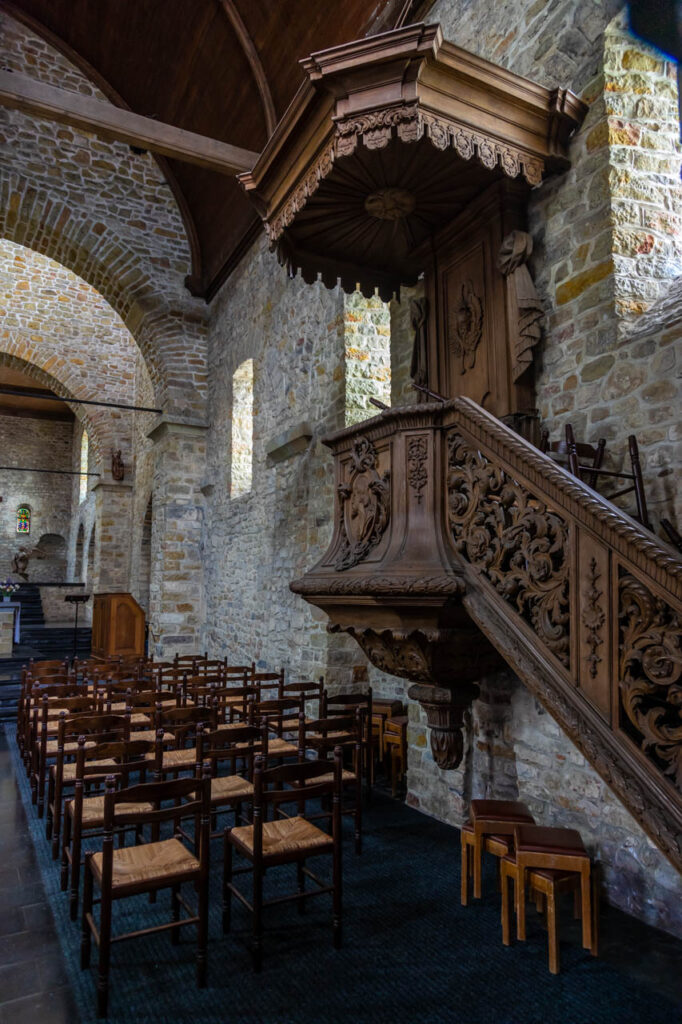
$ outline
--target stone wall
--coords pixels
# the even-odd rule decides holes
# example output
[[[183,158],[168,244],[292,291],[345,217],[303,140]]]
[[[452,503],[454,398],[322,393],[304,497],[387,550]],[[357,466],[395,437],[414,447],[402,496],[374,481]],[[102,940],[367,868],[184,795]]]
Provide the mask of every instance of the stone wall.
[[[0,110],[0,141],[4,144],[0,178],[0,235],[44,254],[65,265],[98,290],[129,328],[145,356],[157,399],[178,415],[203,416],[206,388],[205,337],[206,308],[200,300],[191,297],[183,282],[193,268],[187,230],[174,196],[155,159],[149,153],[135,154],[125,143],[107,142],[75,129],[36,119],[17,111]],[[6,13],[0,11],[0,34],[3,40],[3,66],[47,84],[107,102],[108,98],[62,54]]]
[[[31,559],[28,572],[31,582],[40,580],[59,581],[64,580],[66,547],[70,529],[72,477],[67,476],[0,470],[0,579],[11,575],[12,558],[21,545],[32,550],[46,535],[61,538],[61,549],[51,540],[47,541],[46,559]],[[71,468],[74,422],[23,417],[2,414],[0,418],[0,449],[3,465],[54,469],[69,471]],[[30,535],[18,534],[16,528],[16,509],[24,504],[31,509]]]

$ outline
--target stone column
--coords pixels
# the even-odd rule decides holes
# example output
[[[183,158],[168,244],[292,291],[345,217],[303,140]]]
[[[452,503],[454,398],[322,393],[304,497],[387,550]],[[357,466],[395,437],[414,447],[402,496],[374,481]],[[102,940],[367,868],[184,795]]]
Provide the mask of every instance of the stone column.
[[[151,632],[150,649],[158,657],[169,657],[176,653],[192,653],[198,650],[204,618],[204,578],[202,557],[204,516],[204,501],[201,486],[204,481],[206,454],[206,425],[164,418],[148,434],[154,445],[154,473],[150,605],[149,616]]]
[[[129,588],[129,578],[132,504],[133,488],[132,484],[126,483],[100,481],[92,489],[95,496],[95,547],[92,592],[127,592]],[[87,560],[87,550],[82,555]]]

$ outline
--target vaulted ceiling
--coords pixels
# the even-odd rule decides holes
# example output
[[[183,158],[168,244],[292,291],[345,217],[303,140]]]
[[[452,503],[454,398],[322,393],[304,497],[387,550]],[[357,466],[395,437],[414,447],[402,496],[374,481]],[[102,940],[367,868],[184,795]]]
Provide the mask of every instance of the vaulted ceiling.
[[[114,103],[138,113],[248,150],[260,151],[303,79],[298,60],[316,51],[421,17],[431,4],[412,0],[195,0],[55,0],[15,0],[2,5],[66,55],[99,86]],[[188,284],[193,292],[210,299],[260,229],[260,221],[235,178],[179,161],[157,158],[175,193],[183,213],[193,251],[193,274]]]

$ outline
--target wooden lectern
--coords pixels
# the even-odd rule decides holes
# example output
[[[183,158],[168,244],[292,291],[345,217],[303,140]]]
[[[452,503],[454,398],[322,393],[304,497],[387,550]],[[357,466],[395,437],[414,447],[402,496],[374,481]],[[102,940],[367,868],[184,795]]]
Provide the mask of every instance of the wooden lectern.
[[[104,659],[113,656],[132,657],[144,655],[145,633],[145,612],[130,593],[119,592],[94,594],[92,628],[92,657]]]

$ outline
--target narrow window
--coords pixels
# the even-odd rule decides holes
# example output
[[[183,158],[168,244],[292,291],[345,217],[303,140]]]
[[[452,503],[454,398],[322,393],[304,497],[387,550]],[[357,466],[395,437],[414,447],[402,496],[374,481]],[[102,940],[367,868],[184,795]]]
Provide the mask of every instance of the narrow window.
[[[30,532],[31,509],[27,506],[21,506],[17,508],[16,515],[16,533],[28,535]]]
[[[253,444],[253,360],[249,359],[243,362],[233,374],[232,413],[231,497],[235,498],[250,492],[252,484]]]
[[[367,298],[359,291],[345,296],[344,323],[346,379],[345,424],[352,425],[377,414],[377,408],[369,401],[374,398],[390,406],[391,401],[391,325],[389,304],[382,302],[378,295]]]
[[[88,486],[88,453],[89,445],[87,432],[84,429],[81,441],[80,466],[79,491],[79,503],[81,503],[86,499]]]

